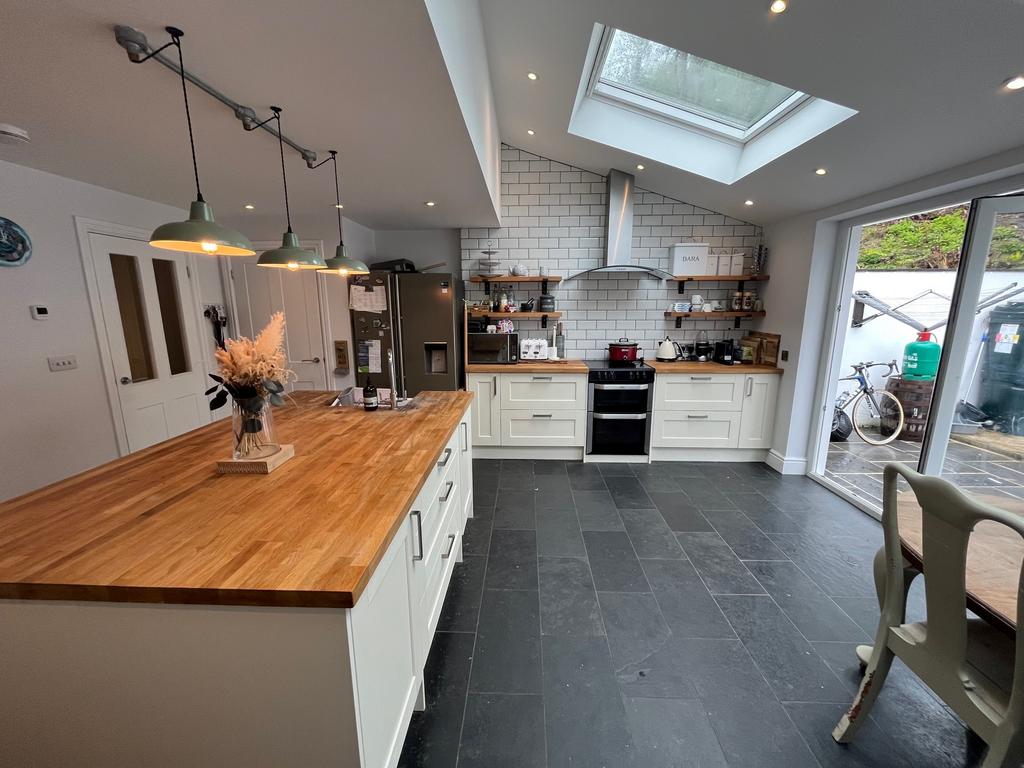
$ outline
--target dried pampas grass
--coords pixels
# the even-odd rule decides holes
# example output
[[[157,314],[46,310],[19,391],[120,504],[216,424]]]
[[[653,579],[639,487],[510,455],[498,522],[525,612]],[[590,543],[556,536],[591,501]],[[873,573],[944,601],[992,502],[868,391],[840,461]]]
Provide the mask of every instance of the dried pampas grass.
[[[261,387],[264,381],[273,381],[283,386],[293,374],[286,366],[286,356],[283,344],[283,336],[285,320],[283,312],[276,312],[271,317],[269,322],[254,339],[243,337],[225,340],[225,348],[216,350],[215,355],[223,381],[236,387]]]

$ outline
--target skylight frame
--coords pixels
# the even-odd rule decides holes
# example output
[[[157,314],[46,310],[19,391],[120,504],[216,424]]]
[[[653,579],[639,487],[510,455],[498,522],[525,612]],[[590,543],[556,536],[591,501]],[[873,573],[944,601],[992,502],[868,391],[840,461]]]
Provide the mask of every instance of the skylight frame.
[[[674,125],[692,129],[742,145],[752,140],[813,98],[808,94],[797,91],[756,122],[746,129],[739,125],[701,110],[695,106],[682,107],[641,89],[628,86],[601,78],[616,28],[603,25],[599,51],[590,75],[587,91],[587,96],[627,109],[639,112]]]

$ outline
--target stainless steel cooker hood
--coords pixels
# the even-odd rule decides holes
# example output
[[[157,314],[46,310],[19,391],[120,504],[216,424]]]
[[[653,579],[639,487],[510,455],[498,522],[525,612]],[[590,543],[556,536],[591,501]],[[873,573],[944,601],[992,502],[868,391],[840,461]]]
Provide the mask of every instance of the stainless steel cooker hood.
[[[606,209],[605,256],[603,265],[569,276],[569,280],[595,273],[621,272],[634,273],[645,273],[660,280],[671,278],[671,274],[662,270],[634,263],[631,258],[633,219],[633,203],[632,198],[635,181],[634,175],[613,168],[607,175]]]

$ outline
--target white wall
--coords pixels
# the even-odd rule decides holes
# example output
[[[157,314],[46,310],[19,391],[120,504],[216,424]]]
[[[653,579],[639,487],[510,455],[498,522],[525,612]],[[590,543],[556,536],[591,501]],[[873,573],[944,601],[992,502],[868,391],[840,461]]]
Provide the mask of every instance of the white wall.
[[[0,327],[4,328],[0,345],[0,431],[6,455],[0,478],[0,499],[15,496],[118,457],[113,423],[87,295],[73,217],[77,216],[149,230],[186,215],[184,210],[5,162],[0,162],[0,214],[22,225],[33,241],[33,255],[25,266],[0,269]],[[215,261],[200,261],[201,301],[220,304],[223,296]],[[79,362],[76,370],[53,373],[48,370],[47,356],[73,354]],[[29,304],[47,304],[52,314],[48,321],[31,320]],[[206,328],[206,320],[199,318],[199,327]]]

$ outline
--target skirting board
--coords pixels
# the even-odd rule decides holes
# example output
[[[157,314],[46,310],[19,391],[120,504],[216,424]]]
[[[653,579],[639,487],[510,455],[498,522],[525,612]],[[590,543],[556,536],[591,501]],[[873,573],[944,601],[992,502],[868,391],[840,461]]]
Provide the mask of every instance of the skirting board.
[[[807,474],[807,458],[802,458],[786,457],[773,449],[768,451],[765,461],[769,466],[781,474],[786,475],[803,475]]]
[[[639,455],[606,455],[588,454],[583,457],[584,463],[625,463],[650,464],[650,456],[645,454]]]
[[[473,445],[473,457],[487,459],[530,459],[579,461],[583,459],[584,451],[583,447],[515,447],[485,446]]]
[[[655,461],[682,461],[705,462],[766,462],[767,451],[760,449],[741,449],[719,448],[715,449],[697,448],[663,448],[651,447],[650,452],[650,460]]]

